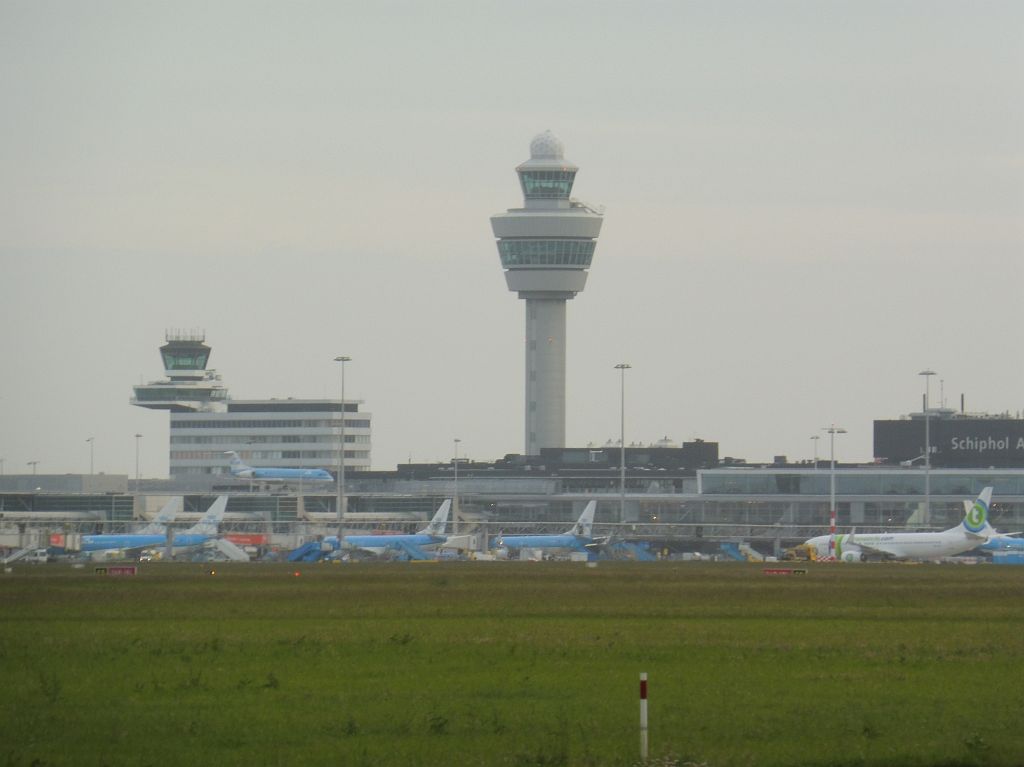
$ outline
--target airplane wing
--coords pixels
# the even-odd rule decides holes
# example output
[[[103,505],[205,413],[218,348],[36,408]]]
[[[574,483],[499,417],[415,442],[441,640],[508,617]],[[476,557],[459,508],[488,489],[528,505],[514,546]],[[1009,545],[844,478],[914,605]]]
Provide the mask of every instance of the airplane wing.
[[[856,539],[855,534],[851,534],[842,546],[846,547],[855,546],[864,551],[880,555],[887,558],[901,558],[904,556],[902,552],[898,552],[897,550],[888,548],[885,544],[872,544]]]
[[[408,555],[410,559],[419,560],[426,560],[430,558],[420,547],[406,541],[394,541],[392,547],[399,550]]]

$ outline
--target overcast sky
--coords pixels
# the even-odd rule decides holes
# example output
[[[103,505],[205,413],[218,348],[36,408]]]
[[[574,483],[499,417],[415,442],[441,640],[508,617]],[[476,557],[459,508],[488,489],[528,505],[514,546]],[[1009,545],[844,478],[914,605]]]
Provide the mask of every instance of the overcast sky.
[[[626,377],[626,442],[702,439],[719,442],[723,457],[811,459],[814,435],[831,422],[845,427],[836,452],[844,460],[872,458],[872,421],[920,409],[925,367],[937,371],[931,396],[981,412],[1024,410],[1024,3],[932,0],[633,2],[191,2],[0,0],[0,452],[7,472],[87,472],[93,435],[96,471],[134,474],[135,433],[142,433],[142,474],[166,477],[168,415],[130,406],[131,385],[163,375],[158,349],[168,328],[203,328],[217,369],[235,398],[340,396],[339,354],[350,355],[345,392],[373,414],[373,467],[449,459],[459,437],[461,455],[484,461],[523,450],[523,304],[505,285],[488,217],[522,203],[514,167],[528,158],[531,137],[550,128],[580,169],[573,195],[607,209],[587,287],[568,307],[567,436],[571,446],[619,437],[619,362],[633,365]]]

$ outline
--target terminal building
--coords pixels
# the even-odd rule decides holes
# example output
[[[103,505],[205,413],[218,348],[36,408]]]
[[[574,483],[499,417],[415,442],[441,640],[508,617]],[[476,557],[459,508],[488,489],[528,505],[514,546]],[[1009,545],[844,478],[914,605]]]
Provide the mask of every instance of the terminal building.
[[[725,542],[747,542],[764,554],[774,554],[828,530],[830,491],[834,480],[840,531],[881,532],[940,530],[955,526],[963,516],[963,501],[974,498],[985,485],[995,487],[990,522],[1004,533],[1024,530],[1024,468],[932,468],[879,465],[837,465],[833,474],[827,462],[765,465],[721,464],[716,443],[698,441],[677,447],[627,446],[625,484],[620,486],[619,447],[544,449],[539,456],[511,455],[493,462],[460,461],[437,464],[403,464],[390,471],[357,470],[347,475],[348,530],[409,531],[419,529],[443,499],[457,497],[462,510],[455,533],[488,535],[561,531],[569,527],[589,500],[598,499],[595,534],[651,543],[660,551],[716,551]],[[189,522],[221,492],[231,495],[222,531],[287,549],[318,535],[333,534],[336,527],[336,499],[331,489],[293,487],[271,491],[231,478],[213,474],[142,481],[137,493],[129,478],[107,478],[103,488],[64,477],[34,476],[0,476],[0,541],[26,545],[25,536],[59,532],[122,532],[150,517],[168,495],[182,495]]]
[[[934,467],[988,468],[1024,468],[1024,419],[1007,414],[995,415],[968,413],[947,408],[933,408],[925,412],[913,413],[899,420],[875,420],[874,425],[874,454],[876,461],[891,465],[923,463],[926,455],[930,455],[930,465]]]

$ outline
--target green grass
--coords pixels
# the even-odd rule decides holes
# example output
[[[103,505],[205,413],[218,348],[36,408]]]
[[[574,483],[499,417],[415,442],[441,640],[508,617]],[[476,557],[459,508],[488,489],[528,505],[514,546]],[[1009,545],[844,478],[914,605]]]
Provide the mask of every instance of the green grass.
[[[659,764],[758,765],[1013,765],[1024,763],[1024,672],[1024,568],[982,566],[816,565],[805,576],[768,577],[759,566],[727,563],[601,563],[597,569],[575,564],[488,563],[216,566],[153,563],[134,578],[103,577],[61,566],[21,567],[0,579],[0,765],[629,765],[638,763],[638,673],[650,673],[651,752]]]

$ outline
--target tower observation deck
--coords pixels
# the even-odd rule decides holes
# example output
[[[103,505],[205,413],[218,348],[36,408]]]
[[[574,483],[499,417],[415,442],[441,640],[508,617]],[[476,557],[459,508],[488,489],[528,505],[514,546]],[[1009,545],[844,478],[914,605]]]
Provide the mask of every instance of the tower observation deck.
[[[165,344],[159,349],[164,367],[165,379],[135,386],[131,404],[152,409],[168,410],[174,412],[221,412],[227,410],[228,392],[215,370],[207,370],[211,348],[205,344],[205,333],[193,331],[168,331],[165,335]]]
[[[525,395],[525,454],[538,456],[541,448],[565,447],[566,327],[566,302],[583,290],[603,220],[600,212],[570,197],[578,167],[566,161],[562,142],[548,130],[534,138],[530,145],[530,159],[516,167],[524,198],[524,206],[490,217],[508,287],[526,301]]]

